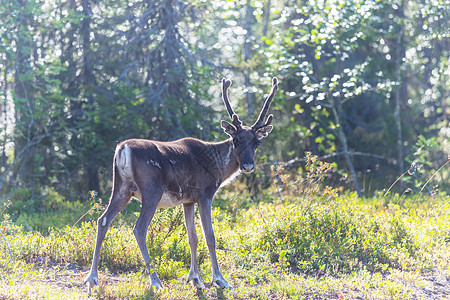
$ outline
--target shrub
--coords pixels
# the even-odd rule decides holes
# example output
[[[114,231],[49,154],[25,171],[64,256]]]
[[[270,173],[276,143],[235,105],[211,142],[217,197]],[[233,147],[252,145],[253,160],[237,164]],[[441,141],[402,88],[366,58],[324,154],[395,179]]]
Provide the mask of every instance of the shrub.
[[[339,196],[336,190],[323,184],[324,180],[333,169],[332,165],[325,162],[318,161],[317,157],[307,154],[304,172],[299,174],[285,174],[283,169],[277,168],[277,195],[281,201],[271,201],[276,204],[261,205],[257,208],[253,207],[246,212],[242,211],[233,219],[242,226],[229,224],[235,228],[233,233],[238,241],[234,247],[239,249],[235,257],[236,263],[245,268],[251,268],[255,264],[263,264],[266,259],[283,270],[287,268],[296,272],[322,274],[326,273],[349,272],[362,268],[374,271],[392,267],[405,266],[404,258],[414,255],[417,247],[404,216],[395,205],[381,211],[375,207],[363,204],[354,194]]]
[[[10,215],[15,224],[23,225],[23,229],[29,231],[34,230],[46,233],[50,227],[61,228],[69,224],[74,224],[79,217],[88,209],[88,203],[83,203],[78,199],[67,199],[61,194],[50,187],[40,188],[18,188],[13,190],[10,194],[8,198],[9,207],[6,209],[6,213]]]
[[[413,237],[403,219],[397,214],[379,212],[375,213],[367,207],[353,201],[347,197],[331,205],[315,204],[307,207],[301,206],[275,207],[265,214],[266,220],[259,232],[261,232],[257,241],[257,247],[266,250],[271,261],[295,271],[308,273],[312,272],[327,273],[347,272],[360,268],[365,268],[372,271],[384,269],[388,266],[396,267],[402,265],[400,261],[402,256],[414,255],[415,243]]]
[[[14,257],[32,262],[40,256],[55,262],[68,262],[75,263],[84,268],[90,268],[96,237],[97,225],[95,221],[82,222],[79,227],[67,225],[63,228],[48,228],[46,233],[31,231],[24,231],[22,227],[11,224],[9,217],[6,213],[0,227],[5,234],[13,252]],[[182,222],[182,212],[180,208],[158,210],[149,229],[147,240],[150,255],[156,269],[161,271],[160,276],[165,279],[176,277],[183,271],[182,266],[190,263],[190,252],[184,226],[180,226]],[[133,226],[129,223],[124,221],[129,216],[123,217],[119,215],[113,226],[109,229],[102,246],[100,268],[109,270],[113,272],[124,272],[144,270],[144,264],[132,230]]]

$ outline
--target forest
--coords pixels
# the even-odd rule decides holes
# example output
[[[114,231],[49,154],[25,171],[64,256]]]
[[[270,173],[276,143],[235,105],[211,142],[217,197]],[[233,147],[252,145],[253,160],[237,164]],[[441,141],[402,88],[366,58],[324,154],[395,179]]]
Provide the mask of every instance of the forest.
[[[95,239],[95,220],[106,205],[111,192],[113,154],[118,142],[131,138],[170,141],[190,136],[210,142],[228,139],[219,122],[230,119],[221,98],[221,78],[231,79],[230,102],[245,125],[254,123],[276,76],[280,84],[270,109],[274,130],[264,139],[255,156],[255,173],[243,175],[217,194],[217,226],[230,234],[240,254],[224,259],[232,275],[250,285],[264,282],[262,290],[239,290],[221,297],[286,299],[323,293],[323,298],[338,298],[343,288],[332,277],[321,283],[304,281],[301,290],[294,289],[297,274],[309,275],[352,274],[355,269],[365,273],[351,282],[356,287],[367,275],[382,299],[405,295],[405,284],[384,286],[372,275],[394,276],[396,270],[449,270],[448,244],[450,233],[444,228],[450,213],[447,206],[450,189],[450,12],[447,0],[321,0],[313,1],[267,0],[210,1],[152,0],[2,0],[0,4],[0,227],[4,241],[0,247],[0,268],[12,277],[0,284],[0,299],[47,298],[50,289],[29,291],[24,282],[17,282],[19,294],[10,291],[8,281],[19,273],[25,278],[34,278],[33,271],[45,264],[73,263],[80,272],[87,268],[93,249],[72,246],[63,236],[80,241]],[[166,280],[185,276],[174,269],[189,265],[185,232],[180,209],[161,212],[153,230],[168,238],[166,242],[153,236],[155,256],[168,265],[161,272]],[[116,272],[139,272],[141,263],[131,237],[124,241],[118,232],[129,234],[140,205],[133,201],[121,216],[111,239],[118,238],[131,255],[128,259],[108,244],[110,256],[100,267],[116,276],[103,281],[133,284]],[[317,233],[318,240],[285,240],[292,235],[315,231],[319,220],[343,233],[363,249],[328,244],[328,234]],[[280,205],[290,227],[274,229],[256,218],[279,220],[271,205]],[[118,299],[128,292],[106,287],[104,298]],[[431,209],[438,207],[439,229],[431,229]],[[149,290],[139,286],[131,298],[147,298]],[[186,299],[188,294],[152,295],[157,298]],[[290,203],[298,203],[299,215],[290,215]],[[25,240],[53,246],[48,249],[28,245]],[[208,276],[208,259],[202,259],[202,272]],[[374,218],[365,223],[356,215],[364,213]],[[273,273],[284,278],[285,286],[276,284]],[[370,291],[342,293],[352,298]],[[263,250],[270,239],[283,241]],[[244,253],[252,258],[253,266],[246,265]],[[247,240],[246,231],[261,230]],[[298,219],[304,211],[312,220]],[[14,266],[8,263],[10,256],[18,259]],[[440,244],[433,249],[427,237]],[[207,257],[205,244],[198,252]],[[374,257],[358,255],[375,251]],[[410,231],[423,225],[424,232]],[[311,249],[300,256],[298,250]],[[82,286],[79,278],[73,286]]]
[[[449,147],[449,12],[444,1],[196,1],[189,3],[178,1],[25,1],[2,1],[0,76],[1,93],[0,162],[1,172],[0,189],[4,194],[16,187],[50,186],[62,191],[109,193],[112,154],[117,142],[129,138],[172,140],[188,136],[214,141],[226,139],[220,127],[220,120],[228,118],[220,97],[220,81],[224,76],[233,80],[230,96],[236,110],[244,121],[253,121],[270,89],[271,77],[279,77],[280,88],[271,110],[274,115],[274,132],[258,154],[260,166],[288,162],[288,168],[299,169],[306,150],[335,164],[337,182],[361,195],[369,196],[386,187],[409,168],[417,170],[407,183],[410,188],[415,188],[448,160]],[[444,169],[435,179],[440,189],[449,190],[449,173]],[[363,186],[363,180],[372,182],[372,186]]]

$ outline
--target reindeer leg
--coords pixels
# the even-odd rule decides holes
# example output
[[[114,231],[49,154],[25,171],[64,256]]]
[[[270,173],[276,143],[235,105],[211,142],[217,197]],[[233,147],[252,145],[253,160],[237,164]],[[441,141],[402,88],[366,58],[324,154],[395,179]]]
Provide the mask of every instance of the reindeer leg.
[[[212,274],[213,278],[212,281],[213,285],[223,288],[232,288],[227,282],[222,275],[218,265],[215,247],[215,239],[212,225],[211,212],[212,199],[210,198],[208,199],[202,199],[199,203],[199,210],[202,226],[203,231],[205,238],[209,251],[212,268]]]
[[[155,213],[158,204],[164,191],[164,187],[158,187],[157,189],[155,184],[150,184],[155,188],[150,188],[143,192],[142,193],[142,205],[140,214],[133,231],[144,261],[147,271],[150,275],[151,286],[157,288],[155,289],[164,288],[153,266],[150,262],[150,258],[146,242],[146,239],[148,227]]]
[[[97,232],[96,241],[90,273],[85,277],[84,282],[88,287],[88,292],[90,295],[92,289],[94,285],[98,285],[98,267],[100,255],[101,246],[108,229],[110,225],[117,215],[126,205],[131,197],[130,188],[129,184],[122,183],[116,178],[117,185],[114,186],[113,192],[108,206],[104,213],[100,216],[97,222]]]
[[[187,281],[199,289],[204,289],[204,285],[200,279],[200,274],[198,268],[197,255],[197,251],[198,239],[195,226],[195,203],[186,203],[188,204],[183,204],[186,228],[188,235],[188,239],[190,247],[191,253],[191,264],[189,273]]]

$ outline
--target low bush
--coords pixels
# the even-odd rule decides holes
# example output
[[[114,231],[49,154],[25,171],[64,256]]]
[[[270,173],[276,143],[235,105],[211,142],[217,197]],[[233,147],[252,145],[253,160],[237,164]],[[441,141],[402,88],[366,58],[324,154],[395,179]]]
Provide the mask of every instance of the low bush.
[[[29,231],[38,231],[44,233],[48,232],[49,228],[62,228],[69,224],[72,225],[82,216],[84,212],[88,211],[94,202],[100,201],[93,192],[90,196],[90,201],[81,202],[82,199],[75,199],[59,193],[50,187],[45,187],[41,188],[17,188],[12,191],[7,198],[1,197],[0,203],[4,203],[7,207],[4,213],[8,214],[15,224],[23,225],[23,229]]]
[[[312,156],[307,156],[306,167],[301,175],[284,175],[283,170],[276,168],[277,183],[272,192],[264,195],[265,202],[255,205],[248,201],[242,209],[246,196],[245,192],[235,197],[227,190],[222,191],[222,198],[213,211],[213,217],[218,257],[221,262],[249,272],[241,273],[250,284],[266,280],[271,272],[289,272],[318,275],[346,273],[362,270],[383,272],[390,268],[407,269],[424,263],[435,245],[449,243],[448,218],[450,211],[446,202],[431,211],[429,201],[422,210],[423,203],[409,204],[407,209],[389,202],[384,198],[361,199],[352,194],[338,195],[337,191],[322,184],[332,165],[318,161]],[[27,210],[17,216],[16,221],[7,214],[2,215],[1,228],[10,244],[15,257],[29,261],[42,257],[55,261],[76,263],[83,268],[89,268],[95,243],[97,225],[95,219],[101,214],[104,207],[98,198],[92,195],[90,208],[85,208],[89,215],[75,226],[51,227],[38,231],[31,231],[24,225],[16,226],[17,220],[26,219]],[[190,253],[181,206],[170,209],[158,210],[149,228],[147,242],[151,258],[161,277],[165,279],[180,277],[187,272],[190,262]],[[100,269],[116,272],[143,272],[143,262],[132,229],[139,214],[140,204],[134,200],[118,216],[109,230],[102,247]],[[73,202],[69,203],[54,191],[50,190],[46,195],[48,204],[41,212],[46,212],[56,201],[61,222],[67,222],[74,206]],[[197,220],[197,230],[199,234],[198,254],[201,272],[207,279],[210,274],[208,252]],[[11,213],[15,216],[18,197],[12,199]],[[6,248],[0,255],[6,258]],[[229,195],[228,203],[223,195]],[[431,213],[434,221],[429,222]],[[77,213],[77,219],[83,214]]]
[[[89,268],[92,258],[96,237],[97,225],[95,221],[82,222],[79,227],[75,226],[67,226],[63,228],[48,228],[44,234],[36,231],[25,231],[22,226],[13,225],[7,215],[5,214],[1,227],[16,258],[32,262],[37,258],[44,258],[56,262],[68,262],[75,263],[84,268]],[[184,225],[180,226],[182,222],[182,212],[180,208],[175,208],[158,211],[149,229],[147,240],[149,247],[149,252],[156,269],[160,271],[161,278],[168,278],[177,277],[182,267],[190,263],[190,252]],[[144,270],[144,264],[132,230],[133,226],[124,221],[128,216],[120,216],[109,230],[102,245],[100,268],[109,270],[113,272],[124,272]],[[6,250],[0,255],[7,255]]]
[[[292,270],[298,272],[322,274],[328,273],[349,272],[357,269],[364,268],[373,271],[394,267],[402,266],[401,259],[405,256],[413,255],[416,248],[414,238],[402,217],[395,213],[375,212],[365,205],[359,204],[350,197],[344,198],[332,204],[314,204],[306,207],[302,205],[282,207],[273,207],[265,211],[265,221],[259,229],[260,233],[256,240],[256,246],[267,252],[271,261],[281,266],[288,267]]]

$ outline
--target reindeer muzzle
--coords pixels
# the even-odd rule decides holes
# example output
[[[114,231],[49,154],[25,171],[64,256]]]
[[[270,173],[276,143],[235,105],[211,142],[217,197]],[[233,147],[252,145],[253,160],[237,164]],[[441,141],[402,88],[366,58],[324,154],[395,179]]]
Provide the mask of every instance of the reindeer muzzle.
[[[255,168],[253,163],[246,163],[241,165],[241,170],[243,173],[247,173],[248,174],[253,172]]]

